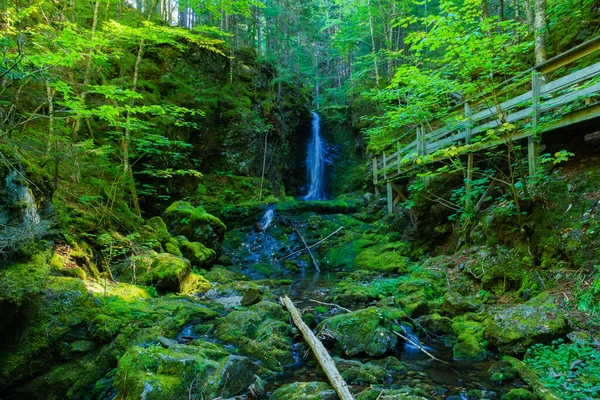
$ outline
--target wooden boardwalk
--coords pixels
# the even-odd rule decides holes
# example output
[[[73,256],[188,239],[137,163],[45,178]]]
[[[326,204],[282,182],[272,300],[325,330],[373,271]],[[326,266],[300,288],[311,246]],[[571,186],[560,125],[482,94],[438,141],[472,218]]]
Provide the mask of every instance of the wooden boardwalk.
[[[416,166],[443,160],[447,158],[444,154],[445,149],[464,146],[464,154],[467,158],[467,183],[472,177],[474,152],[484,150],[506,142],[528,139],[529,175],[535,174],[540,134],[549,132],[600,117],[600,37],[597,37],[521,74],[496,88],[493,96],[471,99],[451,111],[443,123],[439,121],[411,127],[404,132],[402,142],[398,141],[394,147],[372,158],[373,181],[378,195],[381,184],[387,187],[388,211],[392,214],[394,206],[405,196],[393,182],[398,179],[412,175]],[[500,136],[492,140],[480,140],[487,132],[508,123],[514,126],[509,135]],[[564,72],[567,66],[577,61],[588,65],[568,74]],[[551,77],[551,81],[543,82],[541,76]],[[497,99],[513,96],[500,103]],[[432,125],[442,127],[433,130]]]

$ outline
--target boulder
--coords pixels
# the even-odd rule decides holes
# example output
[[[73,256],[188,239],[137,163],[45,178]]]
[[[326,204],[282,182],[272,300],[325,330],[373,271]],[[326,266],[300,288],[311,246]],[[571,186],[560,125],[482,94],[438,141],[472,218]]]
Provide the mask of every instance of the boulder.
[[[142,285],[153,286],[162,291],[169,292],[177,292],[184,291],[186,286],[186,280],[191,271],[190,262],[186,259],[167,253],[153,255],[153,260],[148,268],[148,263],[141,264],[137,270],[137,283]]]
[[[317,331],[327,338],[332,338],[335,342],[336,348],[351,356],[362,353],[366,353],[370,356],[380,356],[397,346],[398,339],[393,330],[394,321],[405,317],[405,313],[395,308],[386,308],[371,307],[348,313],[334,316],[325,320],[317,327]]]
[[[215,334],[219,339],[232,344],[239,348],[240,353],[259,361],[268,369],[273,371],[282,372],[284,366],[294,363],[291,351],[292,333],[288,315],[279,304],[263,301],[250,307],[246,310],[234,311],[224,317],[217,320],[215,324]]]
[[[190,203],[183,201],[177,201],[167,208],[163,216],[170,233],[173,235],[182,235],[188,238],[192,242],[200,242],[205,246],[219,254],[221,253],[221,243],[224,239],[226,227],[220,219],[208,213],[201,207],[193,207]]]
[[[336,393],[327,383],[321,382],[296,382],[282,386],[274,391],[269,398],[269,400],[288,400],[292,399],[297,400],[337,400],[338,398]]]
[[[555,302],[553,297],[547,293],[543,293],[523,304],[510,307],[495,313],[494,316],[485,321],[485,337],[501,351],[508,354],[520,354],[525,352],[528,347],[535,343],[550,341],[568,332],[568,322],[563,312]]]

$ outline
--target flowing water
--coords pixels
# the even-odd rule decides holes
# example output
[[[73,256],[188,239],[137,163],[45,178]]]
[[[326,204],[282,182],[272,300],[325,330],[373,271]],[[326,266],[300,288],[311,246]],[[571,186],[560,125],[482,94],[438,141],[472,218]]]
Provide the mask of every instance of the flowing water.
[[[312,136],[308,148],[308,152],[306,161],[309,186],[308,192],[306,196],[304,196],[304,200],[322,200],[326,199],[325,182],[325,176],[326,152],[323,140],[320,135],[320,120],[319,115],[315,112],[313,112],[312,129]]]

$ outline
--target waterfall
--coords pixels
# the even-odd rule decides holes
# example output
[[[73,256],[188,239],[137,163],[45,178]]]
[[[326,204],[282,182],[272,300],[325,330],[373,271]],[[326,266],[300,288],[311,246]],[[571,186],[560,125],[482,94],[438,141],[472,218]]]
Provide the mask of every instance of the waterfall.
[[[412,344],[413,343],[421,346],[421,343],[418,337],[413,331],[410,326],[409,326],[405,324],[401,324],[400,326],[403,332],[403,333],[412,343],[408,342],[405,342],[404,347],[406,352],[407,351],[413,351],[417,352],[420,350]]]
[[[323,200],[326,198],[324,177],[325,159],[326,154],[324,144],[320,135],[320,120],[319,115],[315,112],[313,112],[312,129],[312,136],[309,145],[307,158],[306,160],[309,183],[309,189],[307,194],[304,198],[304,200]]]
[[[274,218],[274,209],[271,207],[269,207],[264,215],[261,219],[259,223],[259,226],[262,232],[265,232],[266,230],[271,224]]]

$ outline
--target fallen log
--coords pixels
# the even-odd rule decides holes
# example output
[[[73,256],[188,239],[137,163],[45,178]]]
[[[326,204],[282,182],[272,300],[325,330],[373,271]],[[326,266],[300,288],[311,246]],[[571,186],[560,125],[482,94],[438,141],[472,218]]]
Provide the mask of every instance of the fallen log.
[[[323,239],[307,247],[310,249],[319,245],[333,236],[343,229],[344,229],[344,227],[340,227],[332,233]],[[279,259],[280,260],[284,260],[295,256],[307,250],[306,249],[306,248],[294,252]]]
[[[316,337],[307,325],[303,321],[301,315],[287,295],[280,298],[280,300],[287,309],[291,316],[294,323],[301,333],[306,341],[312,349],[314,354],[329,380],[331,384],[341,400],[355,400],[341,375],[337,369],[333,360],[321,342]]]
[[[313,264],[318,272],[320,272],[320,269],[318,264],[315,258],[305,240],[303,236],[296,227],[292,221],[289,221],[296,232],[300,237],[302,241],[312,260]]]

